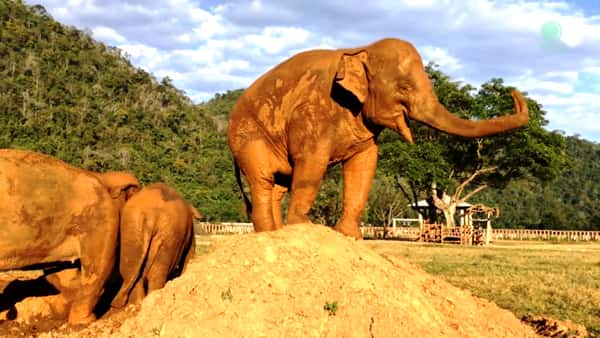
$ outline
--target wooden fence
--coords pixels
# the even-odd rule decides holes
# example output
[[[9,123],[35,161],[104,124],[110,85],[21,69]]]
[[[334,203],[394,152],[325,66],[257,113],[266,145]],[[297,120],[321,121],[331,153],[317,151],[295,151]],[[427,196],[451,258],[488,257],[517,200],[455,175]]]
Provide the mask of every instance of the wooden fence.
[[[582,231],[560,230],[536,229],[492,229],[492,240],[557,240],[580,241],[589,241],[591,240],[600,241],[600,231]],[[419,236],[419,227],[396,227],[395,229],[390,227],[386,230],[382,227],[361,227],[364,237],[380,238],[384,238],[384,232],[387,231],[387,238],[394,238],[417,239]],[[483,237],[485,238],[486,229],[483,229]]]
[[[226,234],[234,234],[249,233],[254,231],[252,223],[195,223],[195,232],[198,234],[217,234],[221,235]]]
[[[371,238],[395,238],[414,239],[418,239],[420,235],[420,231],[419,227],[389,227],[386,229],[383,227],[361,227],[361,231],[364,237]]]
[[[568,240],[579,241],[600,240],[600,231],[573,231],[569,230],[525,229],[492,229],[492,239],[515,240]]]
[[[581,231],[534,229],[492,229],[492,240],[558,240],[581,241],[589,241],[591,240],[600,241],[600,231]],[[360,227],[364,237],[373,238],[390,238],[411,239],[416,240],[419,236],[419,227],[389,227],[385,230],[384,227]],[[236,234],[253,232],[253,228],[252,223],[196,223],[196,232],[199,234]]]

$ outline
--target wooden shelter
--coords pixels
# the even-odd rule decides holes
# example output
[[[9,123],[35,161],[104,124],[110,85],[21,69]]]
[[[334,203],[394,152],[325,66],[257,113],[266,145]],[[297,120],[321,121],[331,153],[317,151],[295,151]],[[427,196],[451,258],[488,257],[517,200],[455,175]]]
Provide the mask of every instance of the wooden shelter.
[[[491,221],[491,217],[498,217],[500,214],[500,209],[497,207],[489,207],[482,204],[475,204],[468,208],[465,215],[464,220],[468,238],[464,238],[470,242],[464,244],[483,244],[484,241],[487,246],[491,241],[492,230]],[[485,225],[485,232],[483,231],[482,226]],[[479,218],[475,218],[472,216],[479,216]],[[485,234],[485,238],[482,238],[483,234]]]
[[[459,203],[456,207],[458,221],[457,226],[450,228],[446,226],[444,220],[438,220],[441,216],[440,211],[425,200],[409,205],[418,212],[419,228],[421,241],[434,242],[450,242],[470,245],[475,244],[490,244],[492,231],[491,222],[491,217],[495,217],[499,216],[499,209],[488,207],[482,204],[477,204],[473,205],[467,202]],[[486,225],[484,231],[482,225]],[[427,214],[427,218],[422,216]]]

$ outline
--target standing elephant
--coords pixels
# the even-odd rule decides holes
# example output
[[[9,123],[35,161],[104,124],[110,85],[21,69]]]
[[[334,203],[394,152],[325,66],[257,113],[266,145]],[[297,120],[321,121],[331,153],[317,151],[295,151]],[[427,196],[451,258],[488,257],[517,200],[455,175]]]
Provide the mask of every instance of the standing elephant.
[[[112,173],[106,177],[77,168],[50,156],[23,150],[1,149],[0,154],[0,271],[16,269],[50,267],[54,264],[79,260],[81,265],[79,280],[80,287],[74,292],[73,303],[69,312],[68,321],[72,324],[86,323],[96,319],[92,311],[114,266],[119,222],[119,212],[131,190],[140,188],[139,182],[131,175],[123,175],[127,180],[117,180],[118,173]]]
[[[407,123],[409,118],[449,134],[472,138],[482,137],[507,131],[526,125],[529,118],[527,102],[516,89],[512,94],[516,110],[514,114],[479,121],[461,119],[449,112],[437,99],[417,51],[409,42],[396,39],[384,39],[360,48],[331,50],[314,50],[300,53],[281,63],[257,79],[240,97],[233,109],[228,126],[228,143],[236,164],[236,176],[241,189],[240,168],[250,187],[252,206],[242,193],[256,231],[276,230],[282,227],[280,202],[284,194],[291,189],[287,218],[287,224],[309,222],[307,215],[316,197],[320,183],[329,165],[339,162],[343,162],[343,214],[334,229],[347,235],[360,238],[359,220],[364,210],[377,162],[376,138],[383,128],[389,128],[401,134],[411,144],[412,136]]]
[[[198,211],[186,202],[177,191],[163,183],[154,183],[144,188],[133,196],[126,204],[122,211],[120,233],[120,258],[119,269],[124,282],[112,303],[113,307],[122,307],[129,303],[138,303],[151,291],[162,288],[168,279],[176,277],[182,273],[188,262],[195,252],[194,220],[201,217]]]

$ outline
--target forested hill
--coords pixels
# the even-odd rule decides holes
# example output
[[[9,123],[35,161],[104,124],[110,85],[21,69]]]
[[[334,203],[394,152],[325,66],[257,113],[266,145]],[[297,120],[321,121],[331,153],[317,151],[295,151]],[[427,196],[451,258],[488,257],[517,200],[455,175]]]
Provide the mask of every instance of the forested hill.
[[[496,221],[497,227],[510,227],[517,226],[531,228],[594,230],[600,230],[600,144],[588,141],[575,136],[565,137],[566,145],[567,164],[558,178],[545,184],[538,184],[534,181],[525,179],[513,181],[504,189],[492,189],[484,194],[480,198],[483,202],[501,207],[501,217]]]
[[[58,23],[40,6],[26,6],[20,1],[0,0],[0,147],[30,149],[56,156],[73,164],[91,170],[128,170],[137,175],[143,183],[163,181],[175,186],[201,211],[208,221],[245,221],[225,135],[229,112],[242,91],[237,90],[217,95],[208,102],[196,106],[167,79],[157,79],[143,70],[133,67],[120,50],[93,40],[88,32]],[[563,171],[554,180],[543,182],[526,175],[505,185],[487,189],[471,200],[501,207],[502,212],[495,226],[510,227],[600,229],[600,145],[575,137],[560,136],[564,144],[552,143],[567,155]],[[390,211],[397,216],[406,211],[408,202],[395,183],[406,173],[384,165],[390,159],[385,151],[380,151],[380,165],[363,221],[378,224],[384,221]],[[311,215],[315,221],[333,223],[341,211],[341,169],[337,166],[332,168],[323,183]],[[434,82],[441,101],[456,111],[458,106],[477,107],[477,102],[463,90],[438,80]],[[408,147],[404,153],[431,156],[416,150],[438,149],[426,142],[458,142],[424,130],[416,129],[416,145]],[[383,150],[399,140],[387,131],[380,139]],[[440,165],[446,165],[450,160],[441,158]],[[543,155],[546,144],[541,144],[539,152]],[[543,110],[539,112],[538,120],[543,120]],[[495,92],[491,91],[487,98],[494,98]],[[530,131],[527,137],[538,137]],[[420,172],[428,168],[416,167]],[[432,75],[442,76],[441,71]]]
[[[211,220],[228,220],[241,218],[241,208],[238,191],[234,183],[233,168],[223,132],[223,117],[211,114],[219,107],[219,99],[204,106],[195,107],[190,100],[167,79],[159,81],[143,70],[133,67],[119,49],[107,46],[92,39],[89,33],[57,22],[40,6],[27,6],[20,1],[0,0],[0,147],[30,149],[56,156],[73,164],[90,170],[129,170],[136,174],[142,182],[164,181],[175,186]]]

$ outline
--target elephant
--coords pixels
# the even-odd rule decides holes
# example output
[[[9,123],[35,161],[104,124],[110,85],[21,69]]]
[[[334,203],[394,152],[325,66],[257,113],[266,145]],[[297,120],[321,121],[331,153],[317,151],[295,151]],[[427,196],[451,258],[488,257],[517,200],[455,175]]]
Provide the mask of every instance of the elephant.
[[[187,264],[195,252],[194,220],[201,218],[201,214],[192,206],[173,188],[163,183],[158,182],[145,187],[133,196],[123,207],[121,218],[120,237],[120,252],[119,269],[123,282],[119,291],[113,300],[111,307],[119,308],[129,304],[139,303],[149,292],[163,287],[169,279],[176,277],[185,271]]]
[[[78,267],[73,268],[71,263],[71,266],[54,266],[48,269],[44,269],[44,280],[58,291],[62,297],[58,304],[54,304],[56,314],[61,315],[68,311],[71,305],[76,298],[78,290],[81,286],[81,271]],[[128,199],[141,189],[141,185],[136,177],[132,174],[128,172],[116,171],[103,172],[105,173],[93,172],[89,173],[95,176],[107,187],[129,186],[126,190],[121,191],[122,195],[119,210],[119,220],[121,208]],[[100,313],[105,312],[104,305],[114,294],[115,285],[119,285],[118,264],[113,264],[113,269],[105,285],[105,290],[94,309],[94,312],[100,311]],[[119,257],[116,257],[114,263],[117,263]],[[106,288],[109,288],[108,293]]]
[[[395,131],[410,143],[414,141],[407,120],[411,119],[445,133],[468,138],[479,138],[506,132],[526,125],[529,120],[527,101],[518,90],[511,91],[516,110],[510,114],[484,120],[461,119],[447,110],[437,99],[418,52],[411,43],[400,39],[386,38],[361,47],[335,50],[312,50],[299,53],[282,62],[262,75],[247,88],[236,102],[230,116],[227,132],[228,145],[233,156],[235,173],[245,206],[256,232],[280,229],[283,225],[281,210],[281,199],[289,190],[290,194],[286,224],[309,223],[308,214],[317,194],[320,183],[329,166],[341,162],[343,166],[343,212],[334,229],[348,236],[362,239],[359,222],[364,211],[377,163],[378,151],[376,138],[385,127]],[[251,202],[243,191],[240,170],[250,187]]]
[[[93,309],[102,293],[106,282],[115,265],[120,210],[125,203],[127,196],[141,185],[133,175],[125,173],[98,174],[75,167],[51,156],[27,150],[0,149],[0,271],[19,269],[44,269],[79,260],[81,267],[79,286],[73,293],[73,301],[68,314],[68,323],[73,324],[83,324],[95,320]]]

